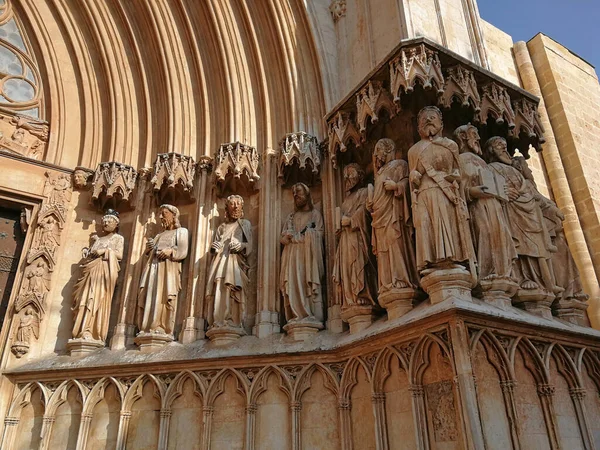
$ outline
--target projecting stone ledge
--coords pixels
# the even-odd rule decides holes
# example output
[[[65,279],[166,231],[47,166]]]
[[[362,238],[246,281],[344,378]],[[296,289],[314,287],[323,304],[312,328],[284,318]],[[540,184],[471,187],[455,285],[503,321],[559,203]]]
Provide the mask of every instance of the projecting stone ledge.
[[[582,340],[596,340],[600,343],[600,331],[555,319],[549,320],[516,308],[505,310],[489,305],[475,298],[470,301],[455,299],[432,305],[426,300],[406,314],[394,320],[379,319],[366,329],[353,334],[345,333],[333,333],[327,330],[321,331],[305,341],[297,341],[283,333],[260,339],[254,336],[243,336],[231,345],[220,346],[207,340],[201,340],[185,345],[174,341],[150,353],[142,353],[136,348],[116,351],[105,348],[76,359],[66,355],[54,356],[26,363],[7,371],[8,375],[29,377],[42,372],[85,371],[92,368],[105,369],[111,371],[116,367],[133,372],[138,371],[146,365],[152,365],[153,369],[170,370],[172,365],[192,364],[196,361],[203,366],[211,360],[223,362],[225,358],[246,359],[274,359],[290,355],[308,355],[314,352],[321,354],[329,354],[368,345],[380,340],[382,345],[394,336],[404,336],[408,330],[424,327],[422,322],[441,324],[454,315],[463,320],[478,321],[491,327],[509,322],[526,332],[561,335],[567,333],[572,337],[576,335]]]

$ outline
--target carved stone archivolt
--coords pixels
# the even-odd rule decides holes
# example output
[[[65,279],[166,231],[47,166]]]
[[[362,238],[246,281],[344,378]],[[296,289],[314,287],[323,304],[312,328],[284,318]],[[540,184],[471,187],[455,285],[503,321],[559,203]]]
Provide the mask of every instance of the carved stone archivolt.
[[[170,202],[175,204],[184,203],[188,203],[194,200],[194,183],[196,171],[196,163],[192,157],[174,153],[165,153],[163,154],[158,154],[154,166],[154,172],[151,181],[151,183],[159,204]]]
[[[255,188],[260,178],[258,172],[260,159],[258,150],[255,147],[237,142],[222,144],[218,150],[214,160],[214,173],[217,183],[222,186],[233,180],[234,184],[239,181],[243,182],[247,181],[250,188]]]
[[[288,183],[292,178],[294,182],[301,181],[309,184],[318,179],[321,163],[321,153],[319,143],[316,137],[304,132],[296,132],[287,134],[280,144],[279,173],[279,177]]]
[[[49,128],[47,123],[33,118],[5,113],[0,112],[0,150],[38,160],[42,159],[47,145],[49,133]]]
[[[93,189],[91,201],[100,211],[110,207],[116,210],[133,208],[131,202],[133,198],[132,194],[135,188],[138,174],[134,168],[128,165],[116,162],[107,162],[99,164],[95,172],[92,184]]]
[[[66,174],[53,175],[47,172],[44,190],[44,198],[39,210],[31,246],[28,252],[26,261],[27,265],[24,271],[23,278],[19,292],[15,302],[14,313],[17,318],[17,325],[11,351],[19,358],[28,352],[32,342],[39,337],[39,325],[45,315],[52,274],[57,262],[57,250],[61,243],[61,235],[72,194],[71,176]]]

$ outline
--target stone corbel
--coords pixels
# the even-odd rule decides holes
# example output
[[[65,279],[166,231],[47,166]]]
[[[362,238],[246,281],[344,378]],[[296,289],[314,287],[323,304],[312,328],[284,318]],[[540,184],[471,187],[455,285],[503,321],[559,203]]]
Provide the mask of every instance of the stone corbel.
[[[215,167],[214,172],[216,184],[223,186],[227,184],[231,181],[235,182],[239,181],[243,182],[247,180],[249,187],[256,189],[257,182],[261,179],[258,173],[259,159],[260,161],[258,149],[249,145],[243,144],[238,141],[237,142],[222,144],[218,150],[215,157]]]
[[[280,144],[280,152],[278,172],[280,177],[286,182],[290,181],[293,182],[301,181],[311,186],[319,177],[321,161],[321,154],[319,144],[316,137],[302,131],[287,134]]]
[[[521,132],[525,132],[529,138],[538,138],[538,143],[542,145],[545,141],[544,134],[544,129],[535,103],[525,98],[521,98],[513,103],[515,117],[514,120],[514,128],[511,132],[511,135],[518,138]]]
[[[38,160],[42,159],[47,145],[49,134],[49,128],[46,122],[23,116],[15,115],[11,115],[7,113],[0,113],[0,150]]]
[[[331,12],[334,22],[338,22],[342,17],[346,16],[347,5],[346,4],[346,0],[332,0],[332,1],[329,7],[329,11]]]
[[[422,84],[423,88],[427,90],[435,88],[439,97],[444,93],[444,80],[438,55],[436,51],[427,48],[422,44],[415,47],[403,49],[399,55],[390,62],[390,77],[391,93],[395,102],[399,104],[401,93],[411,93],[418,81]]]
[[[192,157],[174,153],[165,153],[163,154],[158,154],[154,166],[154,171],[151,183],[159,204],[167,203],[176,205],[195,201],[194,194],[194,183],[196,171],[196,163]]]
[[[505,88],[495,82],[491,82],[481,87],[483,92],[480,113],[475,115],[474,120],[477,123],[486,123],[489,114],[493,117],[499,125],[507,122],[509,131],[515,128],[515,113],[512,107],[510,96]]]
[[[80,166],[75,168],[73,175],[73,185],[75,189],[82,190],[86,190],[90,188],[94,175],[94,170],[90,169]]]
[[[449,68],[446,72],[446,78],[444,92],[439,99],[440,105],[446,108],[450,108],[454,99],[457,99],[463,107],[472,106],[477,115],[481,109],[481,98],[478,91],[478,87],[473,72],[459,65]]]
[[[102,211],[109,207],[116,210],[131,209],[133,208],[132,200],[138,174],[136,170],[131,166],[113,161],[109,162],[100,163],[95,172],[92,184],[93,189],[91,203]]]
[[[357,122],[360,131],[363,135],[363,142],[365,138],[364,134],[367,127],[367,119],[370,118],[372,124],[378,123],[379,118],[378,114],[382,110],[386,110],[392,119],[397,113],[399,109],[399,104],[394,103],[388,91],[383,86],[383,82],[374,80],[376,81],[369,81],[367,85],[357,94]]]
[[[333,167],[336,168],[337,166],[336,152],[339,147],[339,152],[345,152],[347,149],[347,145],[351,140],[358,148],[361,144],[361,139],[360,134],[356,126],[347,113],[338,112],[334,118],[328,123],[329,152]]]

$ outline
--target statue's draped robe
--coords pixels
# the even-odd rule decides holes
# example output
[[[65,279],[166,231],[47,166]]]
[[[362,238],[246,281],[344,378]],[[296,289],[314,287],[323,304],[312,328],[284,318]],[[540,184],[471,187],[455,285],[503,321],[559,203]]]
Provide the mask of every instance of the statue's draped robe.
[[[142,276],[140,284],[140,291],[138,297],[138,325],[141,332],[149,332],[162,331],[167,334],[173,334],[178,294],[181,289],[181,279],[182,261],[187,256],[188,248],[188,230],[182,227],[172,230],[166,230],[158,234],[154,239],[155,245],[149,254]],[[158,252],[168,248],[173,249],[173,255],[165,260],[160,260],[157,256]]]
[[[511,230],[511,234],[519,257],[515,265],[514,274],[520,284],[527,280],[535,282],[540,287],[552,292],[554,288],[554,282],[547,261],[551,256],[549,249],[551,246],[550,237],[544,224],[541,209],[535,198],[535,193],[528,185],[525,178],[515,167],[499,162],[493,162],[488,165],[493,171],[495,176],[502,176],[506,181],[507,186],[513,188],[519,193],[519,197],[513,201],[509,201],[505,206],[505,213]]]
[[[416,288],[418,283],[418,276],[414,261],[414,254],[413,231],[410,210],[410,191],[408,183],[408,164],[402,160],[392,160],[378,170],[375,175],[373,191],[372,222],[372,241],[373,253],[377,256],[378,278],[378,292],[380,296],[388,292],[392,289]],[[384,182],[389,179],[397,184],[397,188],[392,191],[387,191],[384,186]]]
[[[252,231],[250,222],[244,218],[221,224],[216,231],[215,242],[222,243],[222,249],[216,253],[212,262],[208,278],[206,296],[210,302],[208,324],[218,326],[226,325],[233,326],[242,326],[245,310],[249,279],[247,258],[250,254],[252,249]],[[232,239],[247,244],[245,249],[238,253],[232,253],[229,248]]]
[[[323,217],[315,208],[309,211],[297,211],[289,215],[282,229],[282,236],[287,233],[291,233],[294,237],[290,243],[284,246],[281,260],[280,289],[284,298],[284,305],[287,320],[300,320],[311,316],[322,322],[324,317],[321,279],[322,280],[324,273],[323,250]]]
[[[445,180],[447,176],[460,177],[460,171],[457,145],[449,139],[441,137],[437,137],[432,140],[421,140],[410,148],[408,156],[410,170],[419,172],[421,176],[420,187],[412,186],[416,193],[413,199],[413,219],[416,231],[416,244],[417,266],[420,271],[442,263],[456,263],[468,261],[471,257],[472,241],[466,230],[467,211],[457,183],[453,181]]]
[[[350,218],[350,226],[341,227],[333,272],[333,280],[338,286],[341,292],[344,306],[363,305],[374,305],[376,301],[376,290],[374,286],[376,275],[371,259],[369,244],[371,227],[366,208],[367,188],[362,188],[350,193],[344,201],[341,207],[341,214]]]
[[[471,198],[468,189],[481,185],[481,172],[493,173],[483,159],[474,153],[464,153],[460,155],[461,171],[461,186],[468,205],[473,242],[478,264],[479,276],[482,280],[490,277],[511,278],[513,261],[518,257],[511,235],[511,231],[501,202],[495,198]]]
[[[100,237],[92,245],[90,252],[101,249],[105,251],[104,255],[96,258],[90,258],[81,265],[81,276],[74,287],[74,311],[75,315],[73,331],[73,338],[89,338],[100,341],[106,340],[109,323],[111,305],[119,270],[119,261],[123,253],[124,239],[120,234],[114,234]]]

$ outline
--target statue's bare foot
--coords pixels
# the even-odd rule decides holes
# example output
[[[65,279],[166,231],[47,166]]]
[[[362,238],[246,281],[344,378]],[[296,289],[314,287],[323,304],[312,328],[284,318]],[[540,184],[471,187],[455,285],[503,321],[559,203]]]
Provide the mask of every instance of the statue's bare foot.
[[[538,287],[537,283],[533,282],[535,281],[528,280],[526,280],[521,283],[521,288],[526,290],[530,290],[537,289]]]

